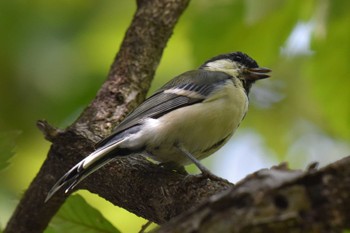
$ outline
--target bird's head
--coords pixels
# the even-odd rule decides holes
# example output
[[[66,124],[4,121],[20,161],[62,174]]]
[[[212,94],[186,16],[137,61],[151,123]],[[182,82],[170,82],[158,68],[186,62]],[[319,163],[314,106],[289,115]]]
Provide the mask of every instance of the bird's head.
[[[268,78],[269,76],[270,69],[261,67],[258,66],[257,62],[246,54],[241,52],[234,52],[232,53],[224,54],[216,56],[210,59],[203,64],[200,68],[211,71],[218,71],[226,73],[236,78],[241,81],[242,85],[248,94],[252,84],[256,81],[262,79]]]

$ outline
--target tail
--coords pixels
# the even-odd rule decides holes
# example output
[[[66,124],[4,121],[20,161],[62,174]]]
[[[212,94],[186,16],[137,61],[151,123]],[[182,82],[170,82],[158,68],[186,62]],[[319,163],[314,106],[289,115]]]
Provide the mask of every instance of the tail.
[[[72,190],[78,184],[88,176],[109,162],[112,161],[115,156],[122,156],[128,154],[126,149],[118,149],[119,143],[110,143],[98,149],[81,161],[68,171],[65,175],[60,178],[57,182],[51,189],[46,197],[45,202],[46,202],[59,190],[64,186],[68,186],[64,193],[66,193]]]

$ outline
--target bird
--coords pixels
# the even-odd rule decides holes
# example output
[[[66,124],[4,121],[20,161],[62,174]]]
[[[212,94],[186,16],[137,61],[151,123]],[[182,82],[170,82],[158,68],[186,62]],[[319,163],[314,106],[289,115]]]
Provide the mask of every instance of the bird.
[[[122,157],[141,154],[152,159],[161,164],[169,164],[181,171],[185,171],[183,166],[194,163],[205,177],[217,177],[199,162],[220,149],[232,136],[247,113],[249,101],[248,97],[251,87],[256,81],[270,77],[270,69],[259,66],[256,61],[243,52],[232,52],[215,56],[203,63],[199,68],[182,73],[171,80],[149,97],[132,112],[113,130],[111,134],[97,143],[94,151],[74,166],[60,178],[48,193],[45,202],[49,200],[54,194],[64,186],[67,187],[65,193],[71,191],[79,183],[88,176],[111,161]]]

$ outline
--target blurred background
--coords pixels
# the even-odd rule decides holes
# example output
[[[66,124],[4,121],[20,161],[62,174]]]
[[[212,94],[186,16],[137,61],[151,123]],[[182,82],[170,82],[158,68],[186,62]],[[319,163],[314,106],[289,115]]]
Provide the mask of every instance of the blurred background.
[[[261,0],[193,0],[178,23],[165,51],[154,80],[151,92],[176,75],[188,70],[196,68],[207,59],[218,54],[234,51],[244,51],[258,61],[259,65],[273,69],[272,78],[258,83],[252,89],[249,113],[232,139],[224,148],[203,162],[215,173],[235,182],[253,171],[287,161],[292,168],[305,168],[310,162],[318,161],[322,166],[350,154],[350,13],[350,1],[342,0]],[[69,1],[19,0],[7,1],[0,1],[0,226],[4,227],[24,191],[36,174],[45,158],[50,145],[35,126],[37,119],[45,119],[55,126],[63,128],[69,125],[93,98],[105,78],[136,8],[135,1],[83,0]],[[85,191],[79,191],[91,205],[100,210],[104,216],[123,232],[136,232],[145,221]]]

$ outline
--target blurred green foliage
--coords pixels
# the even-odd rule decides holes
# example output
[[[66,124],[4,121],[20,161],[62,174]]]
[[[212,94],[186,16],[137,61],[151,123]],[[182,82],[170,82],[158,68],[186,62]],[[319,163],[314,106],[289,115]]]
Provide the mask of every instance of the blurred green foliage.
[[[99,211],[92,207],[88,205],[84,199],[79,195],[71,195],[67,200],[64,205],[60,209],[50,223],[50,224],[45,233],[64,233],[68,232],[81,233],[119,233],[120,231],[115,228],[110,222],[105,219]]]
[[[238,50],[246,52],[261,64],[274,70],[272,78],[256,85],[252,90],[250,111],[241,127],[252,129],[263,138],[264,142],[280,159],[296,160],[300,167],[306,163],[308,154],[313,153],[317,155],[331,151],[328,157],[344,156],[349,147],[350,133],[350,92],[347,88],[350,84],[350,29],[350,2],[345,0],[261,0],[193,0],[178,24],[165,52],[155,78],[151,91],[181,72],[198,67],[203,61],[217,54]],[[49,145],[35,127],[36,120],[44,118],[60,128],[69,125],[92,99],[105,78],[135,9],[134,1],[103,1],[80,0],[72,1],[15,0],[0,2],[0,135],[13,135],[8,132],[21,132],[20,137],[15,138],[17,156],[12,159],[10,166],[0,173],[0,225],[4,225],[16,205],[16,200],[34,177],[46,155]],[[137,219],[129,215],[118,213],[113,209],[107,217],[122,230],[126,232],[138,230],[138,226],[131,224],[119,227],[118,219],[129,218],[131,222]],[[6,146],[7,153],[0,157],[8,159],[13,150]],[[326,144],[332,146],[332,150],[324,150]],[[91,203],[101,203],[89,197]]]
[[[10,164],[9,160],[14,156],[15,152],[14,153],[15,145],[15,141],[17,137],[18,137],[20,133],[18,131],[14,131],[12,132],[0,132],[0,171],[4,169]]]

